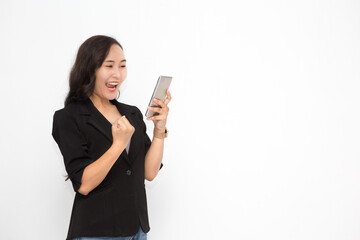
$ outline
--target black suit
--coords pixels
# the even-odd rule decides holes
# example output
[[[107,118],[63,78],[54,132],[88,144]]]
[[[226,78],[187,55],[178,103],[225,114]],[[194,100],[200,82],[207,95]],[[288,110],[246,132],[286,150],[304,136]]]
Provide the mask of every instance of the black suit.
[[[78,193],[84,168],[102,156],[112,144],[111,124],[96,108],[88,97],[85,101],[73,103],[62,109],[55,112],[53,120],[53,127],[52,134],[60,149],[63,156],[66,170],[72,182],[74,190],[76,191],[67,239],[78,237],[110,237],[136,235],[140,225],[145,233],[150,230],[148,219],[146,196],[144,181],[144,164],[145,156],[150,146],[151,141],[146,133],[146,127],[140,110],[136,107],[120,103],[115,99],[111,101],[117,108],[121,114],[125,115],[135,130],[131,139],[129,153],[124,150],[103,181],[92,191],[86,196]]]

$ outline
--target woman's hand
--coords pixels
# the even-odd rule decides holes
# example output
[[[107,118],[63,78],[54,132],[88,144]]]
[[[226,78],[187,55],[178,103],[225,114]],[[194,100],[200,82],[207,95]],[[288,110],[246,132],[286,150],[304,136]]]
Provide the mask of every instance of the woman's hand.
[[[148,107],[149,110],[155,112],[159,113],[159,115],[148,117],[147,120],[152,120],[154,124],[156,130],[160,132],[164,132],[165,130],[167,118],[169,110],[169,107],[167,106],[171,99],[171,95],[169,90],[167,90],[167,96],[165,100],[163,101],[154,98],[153,100],[154,102],[155,103],[159,105],[159,107]]]
[[[126,146],[130,140],[135,130],[135,129],[126,118],[125,115],[115,121],[112,127],[113,144],[119,144],[126,147]]]

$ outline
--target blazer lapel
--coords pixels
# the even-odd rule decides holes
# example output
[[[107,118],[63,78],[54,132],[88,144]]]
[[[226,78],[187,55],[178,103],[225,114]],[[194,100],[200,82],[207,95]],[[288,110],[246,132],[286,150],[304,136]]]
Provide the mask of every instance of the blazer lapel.
[[[80,114],[86,115],[90,115],[89,116],[87,123],[96,129],[111,143],[113,142],[112,132],[111,128],[111,124],[97,109],[88,97],[86,100],[86,106]],[[118,102],[116,99],[110,101],[117,107],[117,108],[121,115],[125,115],[131,125],[135,126],[135,119],[136,109],[130,108],[127,106]],[[133,157],[129,157],[125,148],[120,156],[124,159],[131,165]],[[130,144],[129,156],[133,155],[132,146],[134,147],[133,139],[132,137]]]
[[[107,138],[111,143],[113,142],[111,128],[111,123],[107,121],[107,120],[96,108],[93,104],[91,100],[88,97],[87,102],[88,111],[90,114],[87,123],[95,128]]]
[[[137,120],[136,112],[136,108],[135,107],[131,107],[128,105],[123,104],[119,102],[115,99],[111,100],[111,101],[118,109],[122,116],[124,116],[125,115],[130,124],[135,127],[135,132],[138,125],[136,120]],[[136,134],[134,133],[130,141],[130,145],[129,152],[127,155],[126,150],[123,152],[129,160],[131,162],[136,156],[138,152],[136,150],[136,145],[135,145],[137,141],[136,140]]]

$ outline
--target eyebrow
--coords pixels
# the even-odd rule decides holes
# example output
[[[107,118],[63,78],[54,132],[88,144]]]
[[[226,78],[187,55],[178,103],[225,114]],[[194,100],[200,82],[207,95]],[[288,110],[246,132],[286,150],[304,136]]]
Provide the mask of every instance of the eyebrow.
[[[107,60],[103,62],[110,62],[114,63],[116,61],[112,60]],[[121,63],[122,62],[126,62],[126,59],[124,59],[119,62]]]

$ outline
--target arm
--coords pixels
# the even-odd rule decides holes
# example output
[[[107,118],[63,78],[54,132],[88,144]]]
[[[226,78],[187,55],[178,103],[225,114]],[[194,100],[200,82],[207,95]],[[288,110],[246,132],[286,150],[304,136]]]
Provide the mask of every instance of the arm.
[[[112,125],[113,145],[98,159],[94,161],[88,153],[89,149],[88,148],[87,141],[81,132],[79,128],[72,112],[61,110],[54,114],[52,135],[57,143],[63,156],[66,170],[73,185],[74,191],[86,196],[90,192],[102,182],[122,152],[124,150],[134,131],[134,127],[130,124],[126,118],[120,118]]]
[[[160,169],[163,156],[164,144],[164,139],[153,137],[153,139],[150,147],[145,157],[145,179],[149,181],[152,181],[157,175]]]
[[[114,123],[112,127],[113,143],[111,147],[98,159],[94,162],[87,166],[84,170],[81,181],[81,185],[78,192],[84,195],[86,195],[99,185],[104,179],[125,148],[127,144],[130,140],[135,130],[133,126],[129,123],[125,116],[123,116]]]
[[[153,139],[149,149],[145,157],[145,177],[148,181],[152,181],[157,175],[160,169],[163,156],[164,146],[164,138],[159,138],[153,135]],[[147,120],[153,120],[154,124],[154,133],[164,133],[166,128],[166,122],[169,110],[169,107],[167,106],[171,99],[171,95],[168,89],[167,92],[167,98],[163,101],[156,99],[152,100],[160,106],[158,107],[148,107],[149,110],[159,113],[157,116],[147,118]]]
[[[110,170],[119,157],[126,146],[119,144],[113,143],[111,147],[98,159],[89,165],[85,168],[82,175],[80,188],[77,191],[83,195],[87,195],[102,182],[107,175]]]

